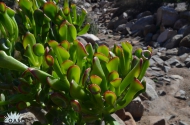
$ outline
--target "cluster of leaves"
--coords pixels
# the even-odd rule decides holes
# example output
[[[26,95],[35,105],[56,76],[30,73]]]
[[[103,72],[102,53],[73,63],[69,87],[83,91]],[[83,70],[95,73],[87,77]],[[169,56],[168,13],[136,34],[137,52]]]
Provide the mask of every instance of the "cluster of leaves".
[[[109,119],[110,114],[118,110],[123,108],[131,102],[139,94],[145,91],[146,84],[143,77],[149,65],[149,61],[152,51],[148,46],[148,50],[136,49],[134,57],[132,54],[132,45],[127,42],[122,42],[122,46],[115,45],[113,49],[110,49],[104,45],[99,46],[96,44],[94,49],[90,43],[85,46],[79,41],[76,40],[77,35],[85,34],[89,28],[89,24],[83,25],[87,12],[83,8],[81,13],[77,14],[75,4],[69,5],[67,0],[64,1],[63,8],[59,8],[56,0],[48,2],[44,0],[20,0],[17,13],[11,9],[7,7],[4,3],[0,3],[0,14],[2,18],[0,20],[0,33],[1,38],[0,49],[0,65],[1,69],[0,80],[0,90],[3,90],[0,99],[0,106],[1,110],[0,115],[6,115],[7,112],[24,110],[31,107],[37,107],[46,110],[45,119],[45,124],[52,124],[57,121],[63,122],[70,125],[90,123],[103,120],[107,123],[112,123],[116,124],[114,121]],[[21,53],[22,60],[16,60],[13,56],[15,49]],[[18,38],[19,35],[19,41],[15,43]],[[38,121],[34,124],[40,124]],[[17,22],[13,19],[16,18]]]

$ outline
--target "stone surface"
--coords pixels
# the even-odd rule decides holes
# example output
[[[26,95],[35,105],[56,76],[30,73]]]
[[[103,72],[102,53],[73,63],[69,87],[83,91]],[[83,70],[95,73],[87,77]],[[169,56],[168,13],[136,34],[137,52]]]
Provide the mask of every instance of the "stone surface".
[[[150,25],[154,23],[154,16],[150,15],[151,16],[146,16],[141,18],[137,20],[131,28],[132,31],[137,30],[142,30],[146,25]]]
[[[183,90],[179,90],[175,95],[174,97],[179,99],[186,100],[186,92]]]
[[[178,19],[175,23],[173,28],[178,30],[182,27],[188,23],[189,22],[185,19]]]
[[[174,31],[170,29],[166,29],[165,31],[161,33],[157,39],[158,44],[159,43],[162,43],[171,38],[177,34],[177,31]]]
[[[139,19],[143,17],[151,15],[151,12],[150,11],[146,11],[141,13],[140,12],[137,16],[137,19]]]
[[[120,119],[125,120],[126,119],[125,110],[123,109],[121,109],[115,112],[115,113]]]
[[[129,112],[125,112],[126,118],[125,122],[124,120],[125,124],[126,125],[136,125],[136,123],[132,116]]]
[[[148,117],[150,121],[150,125],[166,125],[166,123],[165,119],[161,116],[150,116]]]
[[[175,47],[178,47],[180,42],[183,38],[183,35],[179,35],[181,34],[173,36],[170,40],[165,43],[164,44],[163,46],[168,49],[171,49]]]
[[[153,86],[148,83],[146,85],[146,92],[142,94],[145,96],[150,100],[154,100],[158,98],[158,97],[157,93],[153,87]]]
[[[93,46],[96,42],[97,41],[101,40],[96,36],[92,34],[86,34],[79,36],[81,37],[87,42],[92,44]]]
[[[137,100],[133,100],[129,105],[125,107],[125,111],[130,112],[133,117],[136,118],[141,118],[143,114],[144,110],[144,106],[142,105],[141,101]]]
[[[182,46],[190,48],[190,35],[185,36],[182,40],[181,40],[179,45]]]
[[[173,26],[176,21],[177,21],[178,17],[178,12],[174,9],[167,6],[164,6],[160,7],[157,11],[157,25],[160,25],[161,24],[165,26],[165,25],[168,26]]]
[[[154,33],[156,31],[156,27],[153,23],[152,25],[146,25],[143,30],[143,35],[145,36],[149,33]]]

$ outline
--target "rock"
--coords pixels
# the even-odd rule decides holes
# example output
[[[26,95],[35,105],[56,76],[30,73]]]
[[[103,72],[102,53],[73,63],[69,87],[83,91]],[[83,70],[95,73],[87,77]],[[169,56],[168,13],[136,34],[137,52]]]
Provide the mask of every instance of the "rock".
[[[185,29],[184,30],[183,37],[184,37],[190,34],[190,30],[189,32],[190,28],[190,25],[187,25],[189,26]]]
[[[184,47],[182,46],[178,48],[178,55],[181,55],[185,53],[190,53],[190,48]]]
[[[163,96],[167,94],[166,93],[164,90],[159,90],[158,93],[159,96]]]
[[[185,60],[189,55],[190,54],[185,53],[184,54],[179,56],[180,61],[184,62]]]
[[[169,40],[165,43],[164,43],[163,47],[168,48],[166,49],[171,49],[175,47],[179,46],[179,44],[183,37],[183,35],[179,34],[181,35],[176,35],[174,36]]]
[[[86,34],[79,36],[81,37],[87,42],[92,44],[93,46],[96,42],[97,41],[101,40],[96,36],[92,34]]]
[[[111,115],[119,124],[120,125],[125,125],[124,121],[123,121],[115,114],[111,114]]]
[[[149,33],[154,33],[156,31],[156,27],[153,23],[152,25],[146,25],[143,30],[143,35],[145,36]]]
[[[173,26],[174,24],[177,20],[179,16],[178,17],[178,12],[174,9],[167,6],[164,6],[160,7],[157,11],[157,25],[160,25],[161,24],[165,26]]]
[[[150,121],[150,125],[166,125],[166,123],[165,119],[161,116],[150,116],[148,117]]]
[[[181,3],[177,3],[177,5],[175,9],[175,10],[179,12],[183,12],[187,10],[187,6],[186,2],[179,2]]]
[[[189,22],[190,20],[190,11],[185,11],[180,13],[180,18],[183,18],[188,20]]]
[[[178,51],[178,49],[176,48],[171,48],[173,49],[169,49],[164,53],[167,55],[168,55],[172,56],[177,55]]]
[[[123,32],[125,29],[126,31],[126,24],[123,24],[119,25],[116,29],[117,33],[118,31]]]
[[[175,64],[180,63],[179,59],[178,61],[177,58],[178,57],[174,56],[164,62],[168,63],[170,65],[177,65]]]
[[[146,25],[150,25],[154,23],[154,16],[150,15],[151,16],[146,16],[141,18],[137,20],[131,28],[131,31],[140,30],[142,30]]]
[[[155,82],[151,79],[148,77],[144,77],[144,79],[146,82],[147,83],[151,85],[155,90],[156,87]]]
[[[155,41],[156,41],[160,34],[157,33],[153,35],[152,40]]]
[[[150,62],[150,66],[154,66],[155,62],[156,63],[152,58],[148,61]]]
[[[189,22],[185,19],[179,19],[175,22],[174,26],[175,27],[173,28],[178,30],[182,27],[188,23]]]
[[[172,68],[168,66],[164,66],[164,70],[166,73],[169,72],[169,70]]]
[[[164,62],[159,56],[155,55],[153,56],[152,57],[152,58],[156,63],[161,64]]]
[[[112,19],[109,23],[107,27],[109,29],[114,29],[115,28],[115,24],[118,20],[118,17],[116,17]]]
[[[182,46],[190,48],[190,34],[186,36],[181,40],[179,45]]]
[[[77,40],[81,42],[85,47],[87,43],[82,37],[81,37],[77,37]]]
[[[143,12],[137,15],[137,19],[139,19],[143,17],[151,15],[151,12],[150,11],[146,11],[144,12]]]
[[[187,99],[186,96],[186,92],[183,90],[179,90],[175,95],[174,97],[179,99],[186,100]]]
[[[162,43],[171,38],[177,34],[177,31],[169,30],[171,29],[166,29],[165,31],[161,33],[157,39],[158,44],[159,43]]]
[[[134,119],[135,118],[141,118],[143,114],[144,110],[144,107],[139,99],[141,98],[137,99],[134,99],[132,102],[128,103],[130,104],[125,107],[125,111],[130,112]]]
[[[188,125],[188,124],[182,121],[179,121],[179,125]]]
[[[154,100],[158,98],[158,97],[157,93],[153,87],[153,86],[148,83],[146,83],[146,92],[142,94],[150,100]]]
[[[120,119],[124,121],[126,119],[125,110],[123,109],[121,109],[115,112],[115,113]]]
[[[126,117],[125,124],[126,125],[136,125],[136,123],[132,116],[129,112],[125,112]]]
[[[178,34],[183,34],[184,36],[184,33],[185,31],[188,32],[186,31],[190,29],[189,25],[185,25],[183,26],[178,30]]]
[[[186,58],[184,62],[187,68],[188,67],[189,69],[190,65],[190,56],[187,58]]]
[[[153,34],[152,33],[148,33],[145,37],[145,42],[149,43],[150,42],[151,42]]]

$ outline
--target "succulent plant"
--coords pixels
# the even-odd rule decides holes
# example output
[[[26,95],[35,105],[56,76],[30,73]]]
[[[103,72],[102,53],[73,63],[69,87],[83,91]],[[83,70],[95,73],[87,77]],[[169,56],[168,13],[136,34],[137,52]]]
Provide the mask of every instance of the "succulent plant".
[[[132,56],[133,46],[128,42],[122,42],[120,46],[116,45],[111,49],[104,45],[98,46],[97,43],[94,49],[89,42],[85,47],[80,41],[76,40],[77,35],[80,35],[88,31],[89,26],[88,24],[81,28],[87,12],[83,9],[81,15],[78,15],[76,11],[76,5],[72,4],[70,13],[68,1],[66,0],[62,9],[58,8],[56,1],[47,2],[43,0],[35,0],[31,1],[27,0],[20,0],[17,12],[17,24],[12,30],[19,29],[20,40],[15,43],[14,40],[16,40],[15,33],[10,31],[2,35],[3,41],[1,45],[6,45],[7,49],[0,49],[0,70],[7,75],[8,79],[4,79],[2,74],[0,74],[0,89],[4,91],[0,94],[0,116],[12,111],[18,111],[28,108],[35,107],[46,110],[44,124],[54,124],[55,121],[63,122],[70,125],[79,124],[94,123],[98,124],[98,122],[103,120],[107,123],[112,124],[117,124],[114,120],[110,118],[110,114],[128,105],[136,96],[145,91],[146,85],[143,77],[149,65],[149,61],[152,51],[149,46],[147,50],[137,49]],[[15,49],[21,52],[22,60],[15,59],[11,52],[15,53]],[[7,11],[5,4],[0,3],[1,14]],[[11,23],[5,24],[0,22],[0,26],[6,27],[10,27]],[[7,40],[12,41],[12,48],[7,45]],[[40,124],[38,121],[33,124]],[[39,9],[43,6],[43,11]]]

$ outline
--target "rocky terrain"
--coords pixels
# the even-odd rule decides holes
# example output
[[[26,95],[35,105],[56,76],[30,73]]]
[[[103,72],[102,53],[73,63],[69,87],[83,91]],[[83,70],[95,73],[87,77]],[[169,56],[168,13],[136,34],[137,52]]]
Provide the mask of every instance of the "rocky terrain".
[[[186,3],[156,5],[154,6],[147,6],[142,3],[134,3],[138,1],[133,0],[129,0],[127,5],[126,2],[122,3],[122,1],[117,2],[113,1],[110,2],[106,1],[82,1],[73,0],[73,2],[79,3],[80,8],[82,6],[88,10],[90,16],[89,17],[93,22],[91,29],[91,34],[86,34],[77,38],[84,44],[88,42],[94,44],[96,41],[99,45],[104,44],[111,48],[115,44],[120,44],[121,41],[129,41],[134,47],[134,49],[140,47],[145,49],[149,44],[153,49],[153,54],[150,62],[150,66],[147,71],[145,78],[147,85],[146,92],[134,99],[126,108],[119,111],[112,115],[115,119],[119,121],[120,125],[190,125],[190,53],[190,12],[187,7]],[[23,114],[29,122],[36,120],[33,115]],[[134,5],[140,5],[135,7]],[[145,7],[140,7],[142,5]],[[97,32],[97,34],[93,33]]]

